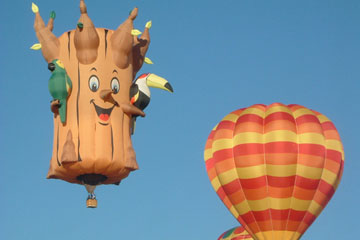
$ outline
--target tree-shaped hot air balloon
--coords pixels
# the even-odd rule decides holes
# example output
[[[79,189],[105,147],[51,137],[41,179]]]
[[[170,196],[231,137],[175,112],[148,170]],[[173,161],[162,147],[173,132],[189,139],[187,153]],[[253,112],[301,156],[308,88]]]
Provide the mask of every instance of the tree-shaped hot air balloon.
[[[46,26],[35,3],[31,7],[35,15],[34,29],[39,42],[30,47],[35,50],[41,49],[44,58],[53,74],[49,81],[49,89],[53,99],[50,107],[54,113],[54,133],[53,152],[47,177],[85,185],[89,193],[88,207],[96,207],[97,204],[94,193],[95,186],[102,184],[119,184],[121,180],[127,177],[131,171],[138,169],[135,155],[130,136],[131,120],[133,116],[145,116],[144,112],[130,103],[130,88],[137,73],[145,62],[152,63],[145,55],[148,49],[150,42],[149,30],[151,26],[151,20],[146,25],[143,33],[133,28],[133,24],[138,12],[137,8],[133,9],[126,20],[115,30],[103,28],[96,28],[88,15],[87,8],[83,0],[80,0],[80,17],[75,30],[71,30],[57,37],[52,33],[55,16],[55,12],[51,13],[49,22]]]
[[[240,227],[235,227],[231,229],[230,229],[219,236],[218,240],[253,240],[253,239],[249,233],[246,230],[243,226],[238,226]]]
[[[299,105],[285,105],[277,103],[267,106],[258,104],[250,107],[237,110],[224,117],[222,121],[213,129],[208,138],[204,154],[208,175],[215,190],[221,199],[233,215],[256,240],[295,240],[300,238],[325,207],[333,195],[340,181],[343,172],[344,156],[343,147],[338,133],[333,123],[324,115]]]

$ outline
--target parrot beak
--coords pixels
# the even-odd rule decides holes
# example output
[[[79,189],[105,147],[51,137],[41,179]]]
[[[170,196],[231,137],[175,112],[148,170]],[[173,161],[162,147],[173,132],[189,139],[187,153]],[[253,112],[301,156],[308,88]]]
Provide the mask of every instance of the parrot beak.
[[[169,82],[165,79],[161,77],[154,74],[149,74],[147,78],[147,84],[149,87],[162,89],[171,92],[173,92],[173,89]]]
[[[117,107],[118,105],[118,104],[114,99],[112,96],[113,91],[109,89],[104,90],[100,91],[100,98],[104,100],[104,102],[109,102],[115,104]]]

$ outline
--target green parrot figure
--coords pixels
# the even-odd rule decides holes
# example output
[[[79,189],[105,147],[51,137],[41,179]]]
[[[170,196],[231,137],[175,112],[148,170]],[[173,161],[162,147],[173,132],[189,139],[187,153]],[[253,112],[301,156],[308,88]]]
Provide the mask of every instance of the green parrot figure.
[[[57,105],[60,117],[62,123],[66,123],[66,117],[67,99],[70,94],[72,87],[72,83],[70,78],[66,72],[66,71],[63,64],[60,60],[56,59],[52,61],[52,62],[48,64],[48,68],[52,73],[48,83],[49,92],[53,98],[52,102],[57,101]]]

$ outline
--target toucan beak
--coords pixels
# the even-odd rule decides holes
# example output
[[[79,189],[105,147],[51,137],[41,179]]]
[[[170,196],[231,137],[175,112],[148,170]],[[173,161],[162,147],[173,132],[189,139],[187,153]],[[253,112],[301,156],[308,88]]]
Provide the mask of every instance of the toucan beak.
[[[100,94],[100,98],[104,100],[104,102],[108,102],[112,103],[116,105],[118,105],[117,103],[112,96],[113,91],[109,89],[105,89],[107,90],[101,90],[99,94]]]
[[[169,82],[165,79],[152,73],[148,75],[147,80],[147,85],[150,87],[162,89],[171,92],[173,92],[173,89]]]

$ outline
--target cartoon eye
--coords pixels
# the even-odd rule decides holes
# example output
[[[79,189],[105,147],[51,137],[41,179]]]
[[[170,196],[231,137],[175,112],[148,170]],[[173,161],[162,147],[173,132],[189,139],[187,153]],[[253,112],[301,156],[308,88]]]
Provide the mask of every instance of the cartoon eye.
[[[119,91],[120,85],[119,87],[119,82],[117,78],[113,78],[111,81],[111,89],[112,89],[114,94],[117,94]]]
[[[96,92],[99,88],[99,81],[97,77],[98,76],[92,75],[89,79],[89,87],[91,91]]]

